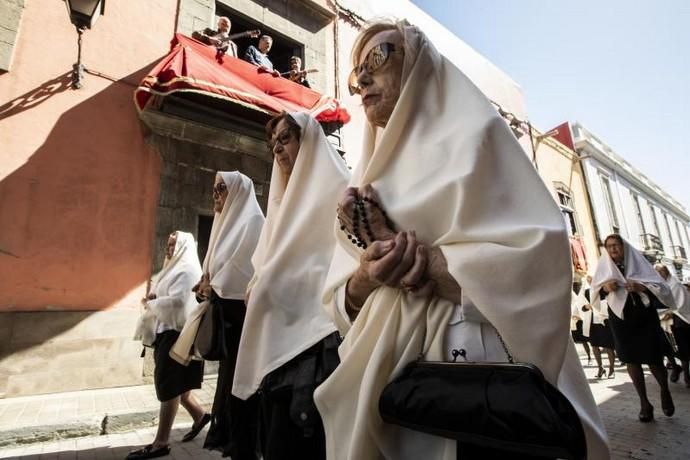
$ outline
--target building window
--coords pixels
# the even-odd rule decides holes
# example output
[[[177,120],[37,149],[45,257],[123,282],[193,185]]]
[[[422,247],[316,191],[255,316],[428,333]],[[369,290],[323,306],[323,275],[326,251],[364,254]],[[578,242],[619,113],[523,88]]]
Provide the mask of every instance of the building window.
[[[665,224],[666,222],[667,231],[669,238],[669,243],[670,247],[675,245],[674,237],[672,233],[671,227],[668,214],[664,214]]]
[[[557,185],[557,193],[559,205],[562,214],[567,228],[569,236],[575,236],[578,232],[577,221],[570,191],[563,185]]]
[[[218,1],[216,3],[216,10],[213,27],[215,28],[218,18],[224,16],[228,17],[232,24],[230,35],[243,32],[259,29],[262,35],[270,35],[273,39],[273,43],[268,55],[275,69],[281,72],[289,71],[290,57],[296,56],[302,59],[303,66],[315,64],[305,62],[304,49],[303,45],[277,32],[268,29],[264,24],[246,16],[222,3]],[[250,45],[258,46],[258,39],[246,37],[233,39],[238,48],[238,56],[241,60]]]
[[[661,237],[660,231],[659,227],[656,213],[654,207],[650,201],[649,206],[649,210],[651,215],[654,228],[655,234],[657,237]]]
[[[641,207],[639,201],[639,197],[636,193],[632,193],[633,202],[635,209],[636,214],[639,228],[641,235],[647,233],[645,227]]]
[[[620,228],[618,218],[614,204],[613,195],[611,191],[610,182],[608,177],[602,174],[600,174],[601,181],[609,219],[612,228],[612,232],[617,234],[620,233]]]

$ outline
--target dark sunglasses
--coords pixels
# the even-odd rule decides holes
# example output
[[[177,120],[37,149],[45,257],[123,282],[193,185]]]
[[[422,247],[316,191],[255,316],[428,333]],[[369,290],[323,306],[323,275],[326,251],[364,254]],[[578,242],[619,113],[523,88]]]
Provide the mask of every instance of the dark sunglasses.
[[[213,194],[216,195],[220,195],[226,191],[227,191],[227,186],[224,182],[220,182],[216,184],[215,184],[213,188]]]
[[[287,145],[293,138],[291,130],[287,128],[282,131],[276,136],[275,141],[267,141],[267,146],[272,153],[275,147],[277,143],[283,146]]]
[[[348,88],[351,95],[359,94],[361,90],[358,81],[358,77],[364,69],[369,74],[373,74],[379,70],[387,61],[391,53],[392,53],[396,50],[396,46],[392,43],[384,42],[373,47],[367,54],[363,62],[357,66],[353,68],[348,78]]]

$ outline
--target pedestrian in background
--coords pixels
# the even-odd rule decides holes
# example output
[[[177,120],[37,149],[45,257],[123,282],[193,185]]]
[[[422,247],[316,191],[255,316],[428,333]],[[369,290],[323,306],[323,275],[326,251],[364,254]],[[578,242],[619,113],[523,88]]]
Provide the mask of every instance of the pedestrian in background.
[[[196,424],[200,424],[208,416],[190,391],[201,387],[203,376],[203,361],[195,361],[188,366],[181,365],[169,356],[169,351],[179,336],[192,309],[196,304],[192,288],[202,274],[198,258],[194,237],[189,233],[177,231],[169,236],[163,268],[153,284],[151,292],[142,301],[148,315],[156,319],[152,322],[144,321],[143,324],[152,324],[155,330],[154,355],[154,382],[157,398],[161,402],[158,427],[154,441],[144,447],[129,453],[126,460],[138,460],[159,457],[170,454],[169,437],[180,403],[186,409]]]

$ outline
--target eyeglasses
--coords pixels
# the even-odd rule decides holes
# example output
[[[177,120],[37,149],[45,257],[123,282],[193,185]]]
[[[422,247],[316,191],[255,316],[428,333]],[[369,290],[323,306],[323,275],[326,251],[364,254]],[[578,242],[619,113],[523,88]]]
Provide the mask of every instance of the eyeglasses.
[[[267,146],[272,153],[275,147],[277,143],[283,146],[287,145],[292,139],[292,134],[289,128],[287,128],[282,131],[276,136],[275,141],[267,141]]]
[[[224,182],[220,182],[216,184],[215,184],[213,188],[213,194],[216,195],[222,195],[226,190],[227,192],[227,186]]]
[[[379,70],[387,62],[389,57],[396,49],[395,44],[384,42],[373,47],[367,54],[363,62],[359,65],[353,68],[348,79],[348,88],[351,95],[359,94],[361,90],[359,86],[358,77],[364,69],[369,74],[373,74]]]

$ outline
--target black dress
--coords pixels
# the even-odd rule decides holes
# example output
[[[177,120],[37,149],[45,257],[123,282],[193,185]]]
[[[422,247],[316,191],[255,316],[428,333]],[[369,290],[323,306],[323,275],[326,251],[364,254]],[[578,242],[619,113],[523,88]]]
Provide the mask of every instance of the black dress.
[[[264,460],[322,460],[326,458],[325,435],[322,421],[313,400],[314,391],[335,369],[340,362],[337,351],[340,341],[338,333],[333,333],[265,377],[258,392],[260,408],[259,431],[261,450]]]
[[[245,301],[217,297],[214,292],[211,302],[222,305],[225,328],[225,340],[227,352],[227,358],[219,361],[218,378],[212,410],[211,424],[204,445],[205,449],[220,451],[224,457],[230,456],[234,460],[257,460],[257,422],[258,408],[256,398],[252,397],[246,401],[237,398],[231,393],[240,339],[246,311]]]
[[[620,319],[609,307],[609,324],[614,340],[616,353],[621,361],[625,363],[661,365],[668,349],[668,342],[661,327],[657,309],[660,302],[650,291],[645,292],[651,302],[649,306],[644,306],[641,297],[636,293],[632,292],[628,294],[623,311],[624,319]]]
[[[170,350],[181,333],[175,330],[168,330],[157,334],[154,344],[154,386],[156,391],[157,399],[162,402],[170,400],[190,390],[201,388],[203,379],[203,361],[197,360],[192,360],[187,367],[172,359],[169,355]]]

